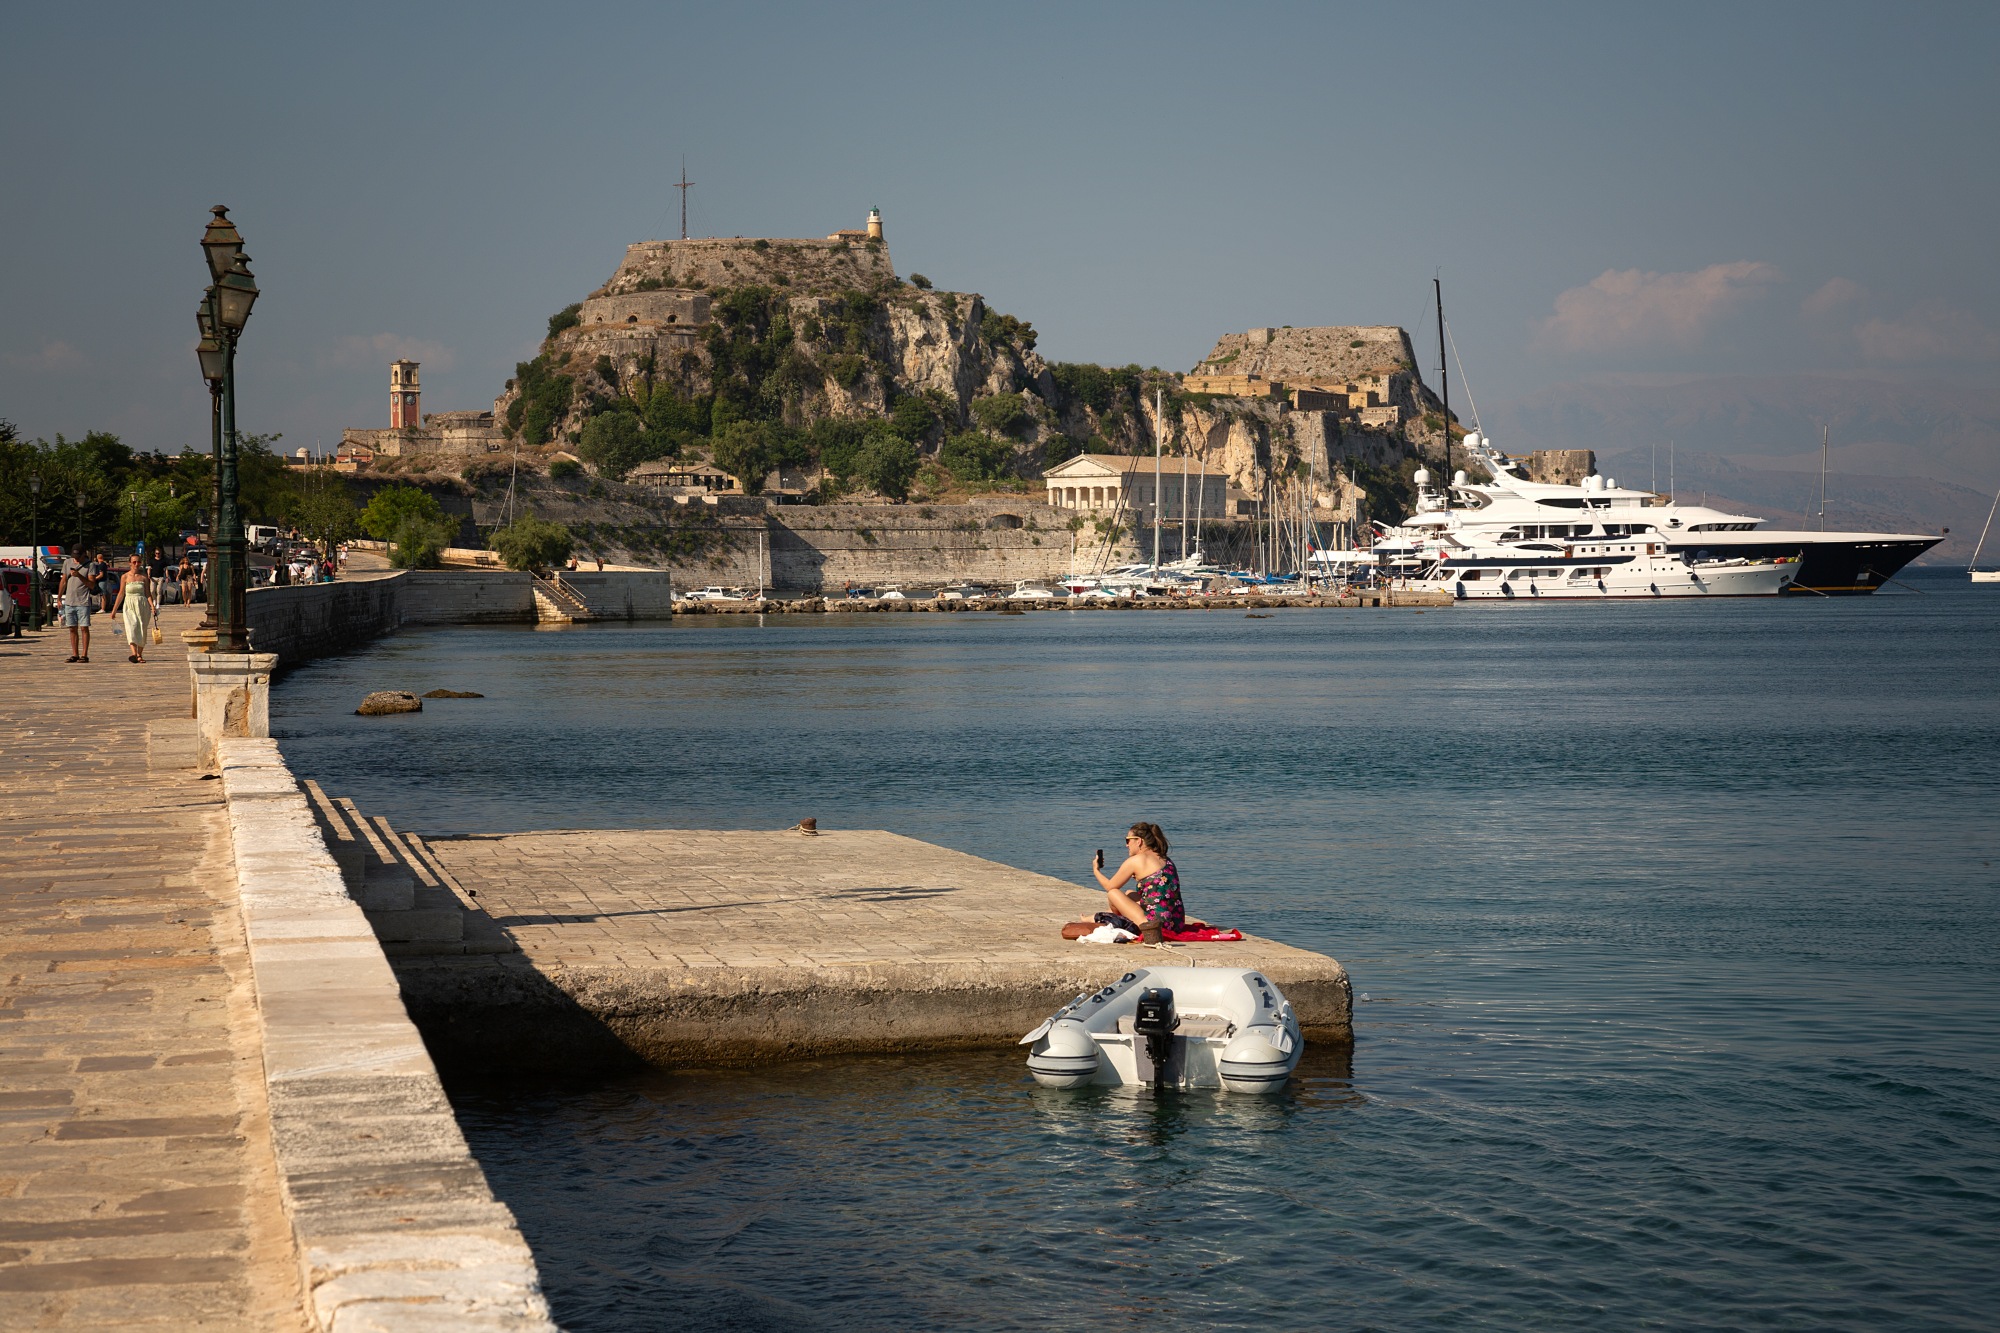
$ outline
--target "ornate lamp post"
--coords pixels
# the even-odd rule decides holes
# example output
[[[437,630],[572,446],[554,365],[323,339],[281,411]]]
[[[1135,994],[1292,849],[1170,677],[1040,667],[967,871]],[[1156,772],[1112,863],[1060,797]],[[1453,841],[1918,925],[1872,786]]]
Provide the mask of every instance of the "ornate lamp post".
[[[42,562],[39,547],[39,498],[43,485],[42,478],[38,475],[30,477],[28,485],[31,495],[31,556],[30,560],[31,584],[31,627],[38,633],[43,627],[43,597],[41,580]]]
[[[241,236],[227,217],[226,206],[215,206],[201,242],[213,281],[206,293],[201,316],[202,344],[198,352],[203,375],[211,387],[215,442],[216,500],[211,522],[208,621],[216,636],[215,651],[227,654],[246,653],[249,649],[246,623],[247,553],[238,500],[238,443],[235,422],[234,354],[237,343],[259,293],[243,253]]]
[[[87,494],[84,488],[78,487],[75,493],[75,502],[77,510],[77,528],[76,547],[74,556],[81,564],[83,552],[83,521],[84,511],[87,500]]]

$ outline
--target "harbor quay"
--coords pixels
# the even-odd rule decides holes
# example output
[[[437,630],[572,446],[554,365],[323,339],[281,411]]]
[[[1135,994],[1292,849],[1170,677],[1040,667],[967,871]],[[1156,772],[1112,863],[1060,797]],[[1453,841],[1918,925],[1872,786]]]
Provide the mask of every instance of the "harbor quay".
[[[226,658],[183,648],[200,608],[163,608],[164,639],[141,665],[124,661],[106,624],[95,663],[65,664],[66,639],[50,632],[1,645],[17,685],[1,705],[0,906],[6,985],[0,996],[0,1327],[360,1329],[552,1329],[535,1256],[465,1142],[437,1069],[584,1074],[628,1065],[715,1066],[836,1053],[1009,1046],[1058,1006],[1147,964],[1259,969],[1291,998],[1311,1041],[1352,1041],[1352,990],[1338,961],[1268,939],[1155,948],[1064,942],[1059,928],[1103,907],[1098,891],[880,830],[590,830],[425,838],[400,811],[371,811],[291,770],[264,722],[272,671],[416,623],[487,616],[486,594],[396,577],[253,594],[250,617],[288,651]]]

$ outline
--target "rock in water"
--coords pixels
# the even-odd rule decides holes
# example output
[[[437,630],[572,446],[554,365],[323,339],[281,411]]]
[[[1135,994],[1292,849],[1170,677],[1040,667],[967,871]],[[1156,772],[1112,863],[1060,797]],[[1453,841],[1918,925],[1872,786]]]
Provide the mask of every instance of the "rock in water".
[[[484,698],[483,694],[476,692],[466,692],[439,688],[425,693],[422,697],[428,699],[451,698]]]
[[[370,716],[421,711],[423,702],[414,693],[406,691],[380,691],[367,695],[356,710],[357,715]]]

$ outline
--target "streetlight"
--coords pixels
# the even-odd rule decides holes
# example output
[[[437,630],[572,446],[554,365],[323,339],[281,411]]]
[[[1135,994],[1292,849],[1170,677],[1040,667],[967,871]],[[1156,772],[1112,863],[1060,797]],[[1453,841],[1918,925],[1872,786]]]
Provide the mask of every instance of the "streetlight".
[[[31,627],[38,633],[43,627],[43,596],[41,582],[41,568],[42,562],[39,546],[39,499],[43,486],[42,478],[39,474],[29,477],[29,486],[31,497],[31,600],[32,604]]]
[[[77,509],[77,532],[75,558],[82,564],[83,542],[83,518],[87,497],[86,490],[79,485],[75,493],[75,501]]]
[[[226,206],[217,206],[200,242],[212,279],[197,319],[202,338],[197,351],[201,371],[211,390],[216,487],[209,546],[209,612],[206,624],[216,634],[215,651],[244,654],[249,648],[246,624],[247,553],[238,501],[238,444],[235,420],[234,351],[259,292],[242,249],[242,238],[227,215]]]
[[[138,532],[138,494],[137,490],[127,491],[126,499],[128,506],[128,511],[134,532],[135,550],[142,535]]]

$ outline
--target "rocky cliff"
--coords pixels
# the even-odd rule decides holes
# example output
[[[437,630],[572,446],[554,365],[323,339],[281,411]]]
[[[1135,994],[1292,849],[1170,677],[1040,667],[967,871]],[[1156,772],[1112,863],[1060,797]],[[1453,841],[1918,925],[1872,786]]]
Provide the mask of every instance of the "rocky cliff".
[[[600,469],[622,473],[642,458],[711,453],[725,432],[761,431],[768,467],[846,466],[854,451],[833,425],[891,434],[961,479],[1038,478],[1044,468],[1082,452],[1150,454],[1159,430],[1169,452],[1201,455],[1252,498],[1312,476],[1314,505],[1330,518],[1399,517],[1418,458],[1442,453],[1442,419],[1400,329],[1367,327],[1253,331],[1224,337],[1191,377],[1153,370],[1050,363],[1037,353],[1033,325],[990,309],[978,294],[939,291],[898,278],[883,242],[711,239],[636,244],[602,287],[555,317],[538,357],[522,365],[495,403],[496,418],[527,445],[575,448]],[[1318,398],[1290,400],[1188,391],[1206,376],[1263,374],[1317,387]],[[1366,404],[1393,406],[1395,420],[1364,422]]]

